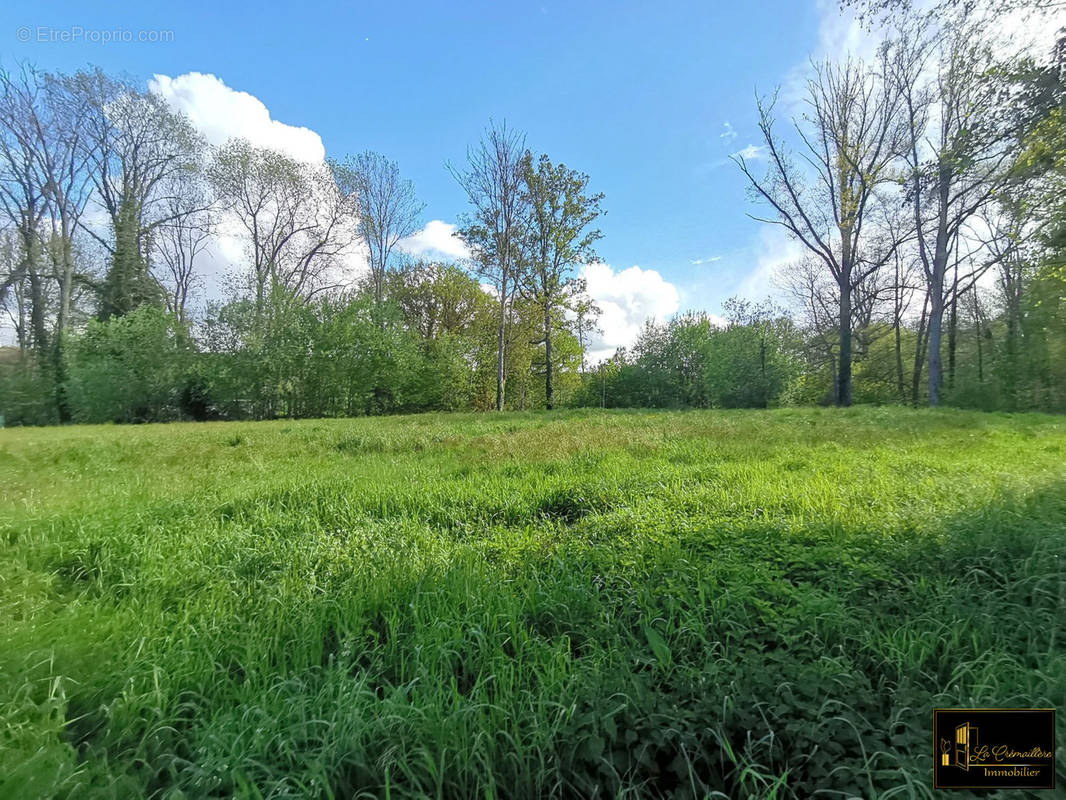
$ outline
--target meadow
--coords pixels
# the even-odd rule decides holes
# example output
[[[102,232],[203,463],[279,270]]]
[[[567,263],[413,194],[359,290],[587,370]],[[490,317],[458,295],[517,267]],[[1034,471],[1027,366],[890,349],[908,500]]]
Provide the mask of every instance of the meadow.
[[[1066,418],[882,408],[716,412],[601,412],[434,415],[359,419],[7,429],[0,439],[0,798],[508,798],[549,797],[932,798],[931,709],[942,706],[1066,706]],[[1066,733],[1059,713],[1059,765]]]

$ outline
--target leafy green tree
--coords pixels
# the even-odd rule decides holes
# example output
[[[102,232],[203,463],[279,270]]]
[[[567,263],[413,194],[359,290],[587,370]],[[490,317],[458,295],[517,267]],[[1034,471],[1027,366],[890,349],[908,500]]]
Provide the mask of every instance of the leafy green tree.
[[[208,351],[210,395],[228,415],[260,418],[359,415],[424,410],[424,387],[435,379],[426,372],[426,359],[419,336],[403,324],[401,313],[392,305],[379,306],[371,295],[327,296],[309,301],[276,285],[258,311],[253,298],[237,299],[211,311],[204,325]]]
[[[389,274],[386,281],[386,297],[399,307],[406,324],[426,340],[433,340],[444,334],[463,335],[470,332],[480,316],[491,314],[493,300],[468,273],[456,264],[418,261]]]
[[[728,320],[727,327],[710,329],[703,359],[708,398],[714,407],[745,407],[766,408],[776,404],[783,391],[793,379],[798,370],[796,355],[798,339],[791,320],[781,311],[768,302],[757,304],[734,298],[724,305]]]
[[[553,341],[561,312],[568,310],[584,294],[584,284],[572,274],[579,264],[595,260],[593,245],[602,235],[601,231],[589,228],[601,214],[602,193],[592,195],[588,190],[589,176],[560,164],[553,164],[547,155],[542,155],[534,162],[532,155],[527,153],[524,160],[524,180],[529,219],[524,232],[526,240],[521,250],[529,265],[523,272],[523,282],[543,318],[545,405],[548,410],[554,408],[553,361]]]

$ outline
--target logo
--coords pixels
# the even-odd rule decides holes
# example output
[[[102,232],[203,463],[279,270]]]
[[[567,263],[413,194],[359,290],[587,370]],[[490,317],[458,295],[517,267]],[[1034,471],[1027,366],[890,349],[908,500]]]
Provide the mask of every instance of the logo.
[[[1055,785],[1055,709],[935,709],[933,717],[934,741],[934,789],[1053,789]]]

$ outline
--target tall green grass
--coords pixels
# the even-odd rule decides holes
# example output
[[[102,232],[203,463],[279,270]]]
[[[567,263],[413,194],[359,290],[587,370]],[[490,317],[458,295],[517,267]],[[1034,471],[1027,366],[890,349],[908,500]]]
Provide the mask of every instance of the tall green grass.
[[[551,797],[932,798],[931,709],[936,706],[1066,706],[1066,419],[866,408],[759,412],[580,412],[546,415],[437,415],[353,420],[0,430],[0,797],[154,798]]]

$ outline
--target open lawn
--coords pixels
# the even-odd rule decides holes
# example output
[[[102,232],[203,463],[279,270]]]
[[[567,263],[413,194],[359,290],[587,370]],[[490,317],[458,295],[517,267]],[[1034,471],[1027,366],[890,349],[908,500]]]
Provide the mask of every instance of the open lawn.
[[[1060,748],[1066,737],[1066,417],[859,408],[733,412],[580,412],[2,430],[0,438],[0,797],[338,797],[813,797],[932,797],[931,711],[934,706],[1058,706]]]

